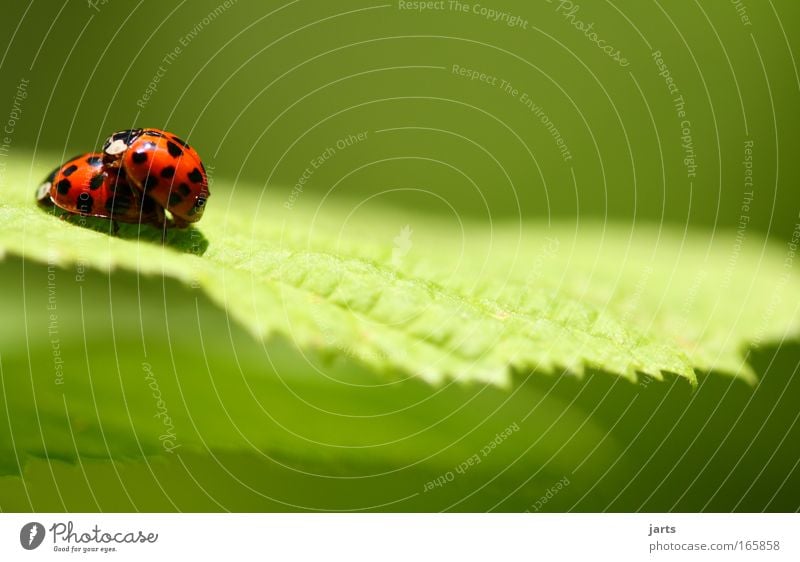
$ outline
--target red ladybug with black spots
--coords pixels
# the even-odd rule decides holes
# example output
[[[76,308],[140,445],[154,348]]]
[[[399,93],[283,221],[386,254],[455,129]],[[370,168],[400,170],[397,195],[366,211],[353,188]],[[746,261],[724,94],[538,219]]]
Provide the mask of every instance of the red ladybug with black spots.
[[[126,223],[151,223],[160,226],[158,207],[153,200],[131,187],[121,171],[103,167],[103,153],[87,153],[71,159],[51,172],[39,187],[36,196],[38,202],[44,206],[56,206],[72,214],[105,218]]]
[[[201,219],[209,194],[208,181],[204,166],[196,151],[174,134],[159,129],[131,129],[115,133],[108,138],[103,147],[103,164],[107,170],[120,170],[127,178],[129,183],[171,213],[174,226],[182,228]]]

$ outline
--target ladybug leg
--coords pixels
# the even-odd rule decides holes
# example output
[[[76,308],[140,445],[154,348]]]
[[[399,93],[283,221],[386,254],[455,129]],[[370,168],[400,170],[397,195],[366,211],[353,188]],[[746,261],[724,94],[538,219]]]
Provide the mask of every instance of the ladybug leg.
[[[112,219],[111,222],[112,223],[113,235],[117,236],[119,232],[120,227],[118,222],[116,219]]]

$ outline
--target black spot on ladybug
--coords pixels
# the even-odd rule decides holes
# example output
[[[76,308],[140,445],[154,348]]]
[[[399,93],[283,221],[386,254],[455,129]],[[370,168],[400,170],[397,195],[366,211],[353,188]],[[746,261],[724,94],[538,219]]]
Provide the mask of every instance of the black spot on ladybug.
[[[163,178],[168,179],[169,179],[173,177],[175,173],[175,168],[172,166],[168,166],[164,168],[163,168],[159,175]]]
[[[183,153],[182,149],[176,144],[168,140],[167,145],[167,149],[170,155],[174,158],[180,157]]]
[[[62,171],[62,174],[66,177],[68,177],[78,169],[78,166],[73,164],[69,166]]]
[[[89,187],[91,190],[95,190],[102,186],[106,177],[102,173],[96,175],[92,177],[89,183]]]
[[[57,189],[58,193],[62,195],[66,195],[70,190],[72,186],[69,180],[63,179],[57,183]]]
[[[189,185],[185,183],[181,183],[177,188],[179,193],[183,196],[188,196],[191,192]]]
[[[78,199],[77,207],[78,211],[84,214],[89,214],[93,211],[94,202],[93,198],[86,192],[82,192]]]
[[[158,185],[158,178],[154,176],[148,175],[143,184],[143,190],[148,191],[154,188]]]
[[[135,164],[141,164],[147,161],[147,152],[137,151],[132,154],[132,159]]]
[[[196,183],[201,183],[203,179],[203,176],[201,172],[196,168],[194,168],[188,175],[188,179],[193,182]]]
[[[91,166],[97,166],[101,164],[102,164],[102,158],[97,156],[91,156],[87,158],[86,158],[85,162]]]
[[[191,148],[190,147],[185,141],[178,137],[173,135],[172,140],[187,149]]]
[[[149,136],[157,137],[161,138],[165,136],[164,134],[157,130],[151,129],[145,130],[145,134]]]
[[[169,204],[167,205],[172,206],[180,204],[183,200],[183,198],[177,193],[172,192],[169,197],[168,203]]]

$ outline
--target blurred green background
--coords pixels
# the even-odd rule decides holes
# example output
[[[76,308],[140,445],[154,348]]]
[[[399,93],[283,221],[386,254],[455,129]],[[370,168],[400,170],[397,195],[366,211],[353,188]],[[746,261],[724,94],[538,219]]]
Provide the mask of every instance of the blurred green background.
[[[593,217],[628,223],[643,221],[713,229],[738,227],[745,204],[749,228],[784,243],[798,222],[800,83],[796,61],[800,4],[793,0],[747,1],[743,12],[729,1],[502,2],[438,3],[423,12],[380,1],[128,1],[6,2],[0,22],[0,119],[14,119],[0,150],[0,190],[33,190],[38,176],[28,185],[10,185],[3,171],[11,158],[28,159],[37,170],[98,146],[111,131],[142,126],[168,129],[187,139],[201,154],[213,178],[289,198],[294,184],[307,177],[298,205],[313,207],[331,198],[357,202],[373,195],[405,216],[433,213],[479,220]],[[65,413],[64,425],[79,431],[50,437],[62,447],[47,460],[30,461],[24,478],[17,477],[14,435],[37,421],[25,415],[26,400],[63,400],[45,381],[28,385],[27,376],[47,369],[48,356],[20,335],[44,323],[46,267],[8,258],[0,266],[4,320],[0,352],[4,402],[0,507],[4,510],[269,510],[273,509],[530,510],[562,477],[571,480],[542,510],[797,510],[800,504],[797,404],[800,349],[796,344],[760,348],[750,357],[762,381],[756,388],[711,373],[694,394],[680,381],[633,385],[596,372],[586,381],[521,375],[513,391],[466,387],[434,392],[420,383],[397,384],[363,400],[358,393],[335,392],[296,366],[305,362],[290,346],[270,348],[278,363],[265,366],[261,347],[204,298],[167,281],[141,280],[132,275],[91,273],[82,291],[143,294],[144,300],[114,303],[131,315],[147,310],[149,358],[186,429],[213,440],[214,427],[194,427],[192,407],[227,415],[224,404],[247,404],[236,421],[256,427],[263,411],[286,414],[304,434],[361,445],[396,434],[399,441],[375,454],[316,447],[265,422],[264,434],[279,441],[268,456],[214,443],[215,457],[200,450],[144,462],[132,428],[105,428],[123,442],[117,463],[101,461],[106,449],[78,464],[69,454],[83,427],[92,440],[92,403],[82,412]],[[118,386],[140,376],[139,333],[106,309],[83,310],[78,287],[73,287],[74,309],[61,308],[65,352],[73,356],[73,400],[96,387],[101,407],[125,408]],[[537,412],[501,455],[442,489],[423,494],[424,484],[441,476],[532,409]],[[287,375],[298,395],[366,415],[424,402],[423,409],[388,417],[378,425],[336,419],[299,408],[284,383]],[[255,389],[265,403],[250,403],[239,378],[224,378],[234,365],[261,378]],[[221,404],[191,404],[191,391],[211,384],[213,372],[221,386]],[[574,25],[581,20],[630,62],[622,67]],[[208,367],[196,353],[201,331],[222,334]],[[348,361],[325,367],[368,385],[376,380]],[[752,198],[745,177],[745,144],[752,142]],[[679,93],[672,93],[652,53],[659,52]],[[675,96],[682,95],[686,116],[678,116]],[[175,324],[190,326],[186,333],[164,329]],[[480,6],[502,15],[495,22]]]

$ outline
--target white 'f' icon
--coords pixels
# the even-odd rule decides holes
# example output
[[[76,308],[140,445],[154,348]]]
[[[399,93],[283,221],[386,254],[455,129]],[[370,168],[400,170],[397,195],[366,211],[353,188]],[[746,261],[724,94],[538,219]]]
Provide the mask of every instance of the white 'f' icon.
[[[33,542],[34,538],[38,535],[39,531],[38,525],[34,523],[31,527],[30,532],[28,543],[29,547]]]

